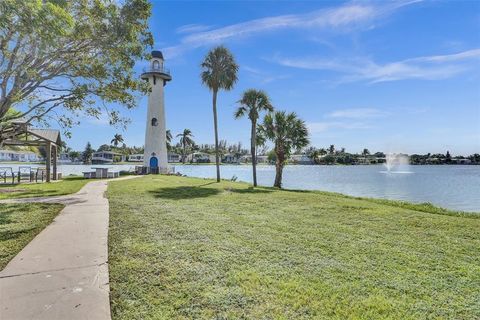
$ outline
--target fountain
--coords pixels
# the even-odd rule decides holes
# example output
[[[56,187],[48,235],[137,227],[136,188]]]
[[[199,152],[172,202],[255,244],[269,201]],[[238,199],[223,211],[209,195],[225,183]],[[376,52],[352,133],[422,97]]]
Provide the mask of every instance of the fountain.
[[[408,155],[402,154],[390,153],[386,155],[386,160],[385,164],[384,164],[387,170],[386,171],[382,171],[382,173],[412,173],[412,171],[410,171],[409,159]]]

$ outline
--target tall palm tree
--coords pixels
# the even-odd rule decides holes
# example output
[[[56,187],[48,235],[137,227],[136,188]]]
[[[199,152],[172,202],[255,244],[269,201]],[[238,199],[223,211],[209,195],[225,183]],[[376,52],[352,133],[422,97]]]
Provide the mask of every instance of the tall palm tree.
[[[287,113],[284,111],[276,111],[266,115],[260,129],[268,139],[274,143],[274,151],[276,155],[276,175],[274,185],[276,187],[281,188],[282,180],[283,168],[287,159],[293,150],[305,147],[309,144],[308,131],[304,121],[298,118],[295,113]]]
[[[328,151],[330,155],[333,155],[335,152],[335,147],[333,144],[329,146]]]
[[[111,140],[111,144],[112,144],[116,147],[118,147],[119,144],[124,142],[123,136],[120,134],[115,134],[113,139]]]
[[[166,138],[167,150],[170,151],[172,147],[171,144],[172,138],[173,138],[172,134],[170,130],[166,130]]]
[[[227,90],[231,90],[237,81],[237,77],[238,67],[232,54],[228,49],[222,46],[218,46],[209,51],[201,65],[202,70],[201,75],[202,83],[209,88],[212,93],[212,101],[214,121],[215,142],[216,166],[217,182],[220,182],[220,159],[218,143],[217,107],[217,97],[218,91],[222,89]]]
[[[253,184],[255,188],[257,186],[256,165],[256,143],[257,123],[259,115],[262,111],[273,112],[273,107],[270,102],[268,95],[262,90],[249,89],[243,93],[242,98],[238,101],[240,104],[234,115],[237,120],[241,117],[246,116],[250,119],[251,123],[251,143],[250,150],[252,159],[253,177]]]
[[[187,146],[191,146],[195,144],[194,143],[193,138],[192,140],[193,135],[190,129],[184,129],[183,133],[177,134],[177,137],[181,137],[180,139],[180,143],[182,146],[182,151],[183,149],[182,156],[182,163],[185,164],[186,156],[186,150]]]

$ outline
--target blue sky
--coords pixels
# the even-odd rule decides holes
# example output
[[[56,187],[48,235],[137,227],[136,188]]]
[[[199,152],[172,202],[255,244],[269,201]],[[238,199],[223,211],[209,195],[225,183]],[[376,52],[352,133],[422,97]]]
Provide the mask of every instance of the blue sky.
[[[155,39],[155,48],[162,50],[174,78],[166,87],[165,100],[168,126],[175,134],[186,128],[191,128],[197,143],[213,143],[213,127],[210,92],[199,82],[200,63],[209,49],[218,44],[224,44],[233,52],[240,67],[239,80],[234,90],[219,94],[219,136],[231,143],[240,141],[247,146],[249,139],[249,124],[247,120],[233,120],[233,113],[242,92],[250,87],[266,90],[276,108],[295,112],[306,121],[310,130],[312,145],[323,148],[331,144],[351,152],[360,152],[364,148],[376,151],[420,153],[449,151],[453,154],[469,154],[480,151],[480,1],[305,1],[221,2],[153,1],[153,14],[150,20],[150,27]],[[143,145],[147,99],[143,98],[136,109],[124,113],[133,120],[126,131],[110,127],[104,120],[83,120],[82,124],[73,130],[73,138],[67,143],[75,149],[82,149],[87,141],[91,141],[94,147],[110,141],[115,132],[122,133],[128,145]],[[146,62],[139,62],[138,73]]]

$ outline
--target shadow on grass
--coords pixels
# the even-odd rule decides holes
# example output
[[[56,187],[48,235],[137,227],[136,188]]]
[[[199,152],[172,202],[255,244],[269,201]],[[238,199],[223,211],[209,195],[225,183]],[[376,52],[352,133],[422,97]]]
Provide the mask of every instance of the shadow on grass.
[[[233,193],[244,194],[265,194],[273,192],[273,190],[263,189],[258,189],[251,187],[250,188],[244,189],[225,189],[225,190]]]
[[[216,195],[220,193],[220,189],[206,188],[202,188],[203,184],[198,186],[186,186],[172,187],[162,188],[150,191],[149,191],[154,197],[166,199],[177,200],[184,199],[203,198]]]

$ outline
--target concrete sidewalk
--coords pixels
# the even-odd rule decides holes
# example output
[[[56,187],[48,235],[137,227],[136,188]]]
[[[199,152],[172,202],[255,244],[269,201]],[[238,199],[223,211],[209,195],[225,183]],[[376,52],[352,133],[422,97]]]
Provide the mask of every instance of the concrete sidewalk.
[[[110,319],[108,263],[108,242],[109,208],[108,200],[104,196],[107,186],[107,180],[89,182],[77,194],[50,198],[20,199],[7,202],[32,202],[63,203],[67,205],[50,225],[34,238],[0,273],[0,319],[50,319],[93,319],[97,320]]]

